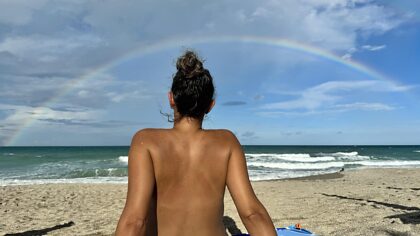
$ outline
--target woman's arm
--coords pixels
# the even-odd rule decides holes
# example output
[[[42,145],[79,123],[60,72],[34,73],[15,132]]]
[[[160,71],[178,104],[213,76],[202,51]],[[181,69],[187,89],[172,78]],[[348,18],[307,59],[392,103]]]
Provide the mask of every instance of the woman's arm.
[[[245,157],[240,144],[234,135],[231,133],[231,149],[227,177],[227,185],[236,207],[241,218],[249,234],[261,236],[276,236],[275,228],[268,213],[256,196],[252,188],[248,175]]]
[[[154,188],[155,188],[155,181],[153,163],[149,152],[147,148],[147,133],[144,131],[139,131],[134,136],[130,148],[128,160],[128,187],[126,203],[118,224],[116,231],[116,236],[146,235],[146,225],[150,206]]]

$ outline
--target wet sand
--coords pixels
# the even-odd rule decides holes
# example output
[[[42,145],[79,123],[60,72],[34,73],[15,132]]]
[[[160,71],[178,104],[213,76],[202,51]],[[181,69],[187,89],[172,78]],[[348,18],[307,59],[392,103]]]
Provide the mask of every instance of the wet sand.
[[[319,235],[420,235],[420,168],[416,169],[368,169],[353,171],[346,171],[329,175],[283,180],[253,182],[255,192],[268,210],[276,226],[281,227],[297,223]],[[126,185],[118,184],[46,184],[44,185],[10,186],[0,187],[0,235],[24,233],[30,234],[43,233],[50,235],[112,235],[125,202],[126,190]],[[238,233],[245,231],[228,192],[225,198],[225,216],[224,220],[230,232]]]

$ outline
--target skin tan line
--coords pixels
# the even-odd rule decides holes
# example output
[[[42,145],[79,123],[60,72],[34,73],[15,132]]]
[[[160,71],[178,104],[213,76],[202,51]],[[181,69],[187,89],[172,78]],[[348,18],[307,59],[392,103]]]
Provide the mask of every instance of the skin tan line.
[[[119,221],[116,231],[116,236],[144,235],[151,236],[155,235],[166,236],[223,236],[227,235],[222,221],[224,209],[223,203],[226,185],[231,194],[242,221],[250,234],[254,236],[273,236],[277,235],[270,217],[264,207],[255,195],[249,180],[244,153],[236,137],[229,130],[202,130],[202,119],[196,119],[188,117],[179,117],[172,94],[170,91],[168,95],[170,106],[174,109],[175,121],[172,129],[144,129],[136,133],[133,137],[129,153],[128,170],[128,190],[126,204]],[[207,112],[209,112],[215,104],[213,100]]]

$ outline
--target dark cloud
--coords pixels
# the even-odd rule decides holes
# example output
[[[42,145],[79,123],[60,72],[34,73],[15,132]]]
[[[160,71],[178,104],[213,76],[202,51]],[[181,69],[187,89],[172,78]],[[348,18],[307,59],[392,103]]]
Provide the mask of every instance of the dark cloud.
[[[256,94],[258,95],[255,95],[253,99],[257,101],[261,100],[265,97],[264,96],[260,94]]]
[[[83,107],[68,106],[64,105],[52,105],[50,108],[56,111],[60,111],[77,112],[82,112],[87,111],[90,109]]]
[[[257,138],[256,133],[252,131],[245,131],[247,132],[243,132],[241,135],[242,138],[249,139],[253,139]]]
[[[283,132],[282,135],[286,136],[301,135],[304,133],[300,131],[294,131],[292,132]]]
[[[237,106],[244,105],[248,104],[244,101],[230,101],[222,103],[223,106]]]

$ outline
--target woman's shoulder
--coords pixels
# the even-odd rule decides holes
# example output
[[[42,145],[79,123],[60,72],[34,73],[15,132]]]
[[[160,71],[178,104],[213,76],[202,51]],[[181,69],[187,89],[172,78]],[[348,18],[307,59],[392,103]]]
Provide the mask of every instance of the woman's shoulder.
[[[235,136],[234,132],[231,131],[227,129],[206,129],[207,132],[219,135],[231,136]]]
[[[238,141],[234,132],[230,130],[226,129],[213,129],[209,130],[205,130],[210,133],[214,136],[215,136],[220,140],[222,140],[230,142],[236,142]]]
[[[159,128],[144,128],[139,130],[134,134],[137,135],[151,135],[155,134],[162,133],[170,132],[171,129]]]
[[[145,128],[140,130],[139,130],[134,134],[133,139],[134,140],[151,141],[156,140],[161,141],[170,136],[171,129],[153,128]],[[209,138],[218,140],[228,142],[237,142],[236,134],[232,131],[227,129],[204,129],[205,133],[207,134]]]
[[[133,140],[137,139],[141,139],[143,141],[155,139],[153,138],[161,136],[165,133],[169,131],[169,129],[150,128],[145,128],[137,131],[133,136]]]

